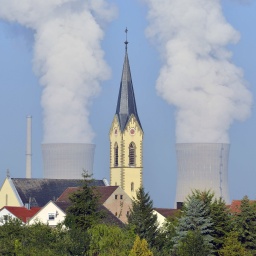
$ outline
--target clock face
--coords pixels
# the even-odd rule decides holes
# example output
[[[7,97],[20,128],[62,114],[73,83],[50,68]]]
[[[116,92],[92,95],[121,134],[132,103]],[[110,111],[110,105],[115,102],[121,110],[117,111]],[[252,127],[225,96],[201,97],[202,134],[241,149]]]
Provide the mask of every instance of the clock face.
[[[130,134],[133,135],[135,134],[135,129],[133,128],[130,129]]]

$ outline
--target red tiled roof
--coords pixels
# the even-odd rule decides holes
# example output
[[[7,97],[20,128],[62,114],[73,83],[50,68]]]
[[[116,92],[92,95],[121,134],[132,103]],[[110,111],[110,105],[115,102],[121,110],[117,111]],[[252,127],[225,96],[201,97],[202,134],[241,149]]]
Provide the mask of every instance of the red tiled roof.
[[[103,204],[114,192],[118,187],[118,186],[99,186],[95,187],[96,191],[99,195],[99,200],[100,204]],[[57,202],[70,202],[70,200],[69,198],[72,193],[74,193],[79,190],[79,187],[69,187],[63,192],[57,200]]]
[[[231,205],[227,205],[227,206],[230,210],[231,213],[240,213],[241,201],[242,200],[232,200],[232,201]],[[255,203],[256,201],[254,200],[250,200],[250,203]]]
[[[162,215],[167,218],[167,217],[175,215],[176,213],[180,211],[181,210],[176,209],[162,208],[155,208],[153,209]]]
[[[30,209],[28,209],[25,207],[18,207],[10,206],[6,206],[1,209],[6,209],[15,216],[20,219],[25,223],[27,222],[28,218],[30,218],[34,216],[41,208],[39,207],[34,207]]]

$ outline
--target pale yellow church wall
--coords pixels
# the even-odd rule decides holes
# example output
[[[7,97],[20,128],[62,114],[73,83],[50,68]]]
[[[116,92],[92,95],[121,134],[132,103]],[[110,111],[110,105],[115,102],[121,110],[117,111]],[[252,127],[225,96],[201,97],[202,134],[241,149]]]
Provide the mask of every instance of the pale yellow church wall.
[[[116,142],[119,148],[119,152],[118,161],[119,165],[121,165],[121,160],[122,142],[122,135],[118,121],[117,116],[115,116],[111,127],[109,137],[110,135],[110,167],[114,167],[114,149]]]
[[[4,207],[5,206],[23,206],[20,202],[18,198],[17,199],[17,194],[16,194],[12,185],[11,179],[7,177],[4,182],[1,188],[0,193],[0,208]]]
[[[136,198],[136,191],[142,184],[143,157],[143,132],[134,115],[131,116],[122,134],[117,116],[114,117],[110,131],[109,135],[110,139],[110,185],[120,185],[124,190],[131,198],[134,197]],[[135,143],[135,166],[129,166],[129,149],[130,143]],[[114,166],[114,151],[116,142],[118,146],[118,167]],[[131,191],[131,185],[132,181],[134,184],[134,191]]]
[[[133,116],[129,121],[124,132],[123,138],[124,138],[123,146],[124,148],[124,166],[129,166],[129,146],[132,141],[135,144],[136,148],[135,163],[135,167],[142,167],[143,158],[142,149],[143,133],[136,120]],[[132,135],[130,131],[133,129],[135,130],[135,133]]]
[[[111,186],[121,186],[121,173],[120,168],[111,168],[111,178],[110,182]]]
[[[142,185],[142,169],[138,168],[128,168],[124,169],[124,188],[123,188],[130,198],[136,198],[136,192]],[[134,189],[132,190],[131,184],[133,183],[134,185]]]

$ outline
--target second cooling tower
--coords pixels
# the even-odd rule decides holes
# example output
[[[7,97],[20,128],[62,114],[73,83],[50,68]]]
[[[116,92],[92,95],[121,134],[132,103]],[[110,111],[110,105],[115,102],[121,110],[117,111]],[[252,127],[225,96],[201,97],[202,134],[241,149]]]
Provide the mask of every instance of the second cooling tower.
[[[221,143],[176,143],[177,165],[178,169],[177,178],[176,199],[176,203],[184,202],[186,198],[191,192],[193,190],[197,189],[201,191],[207,190],[211,190],[215,194],[216,198],[222,197],[226,203],[229,203],[228,178],[228,166],[229,148],[229,144]]]
[[[90,174],[94,173],[93,172],[93,165],[95,146],[94,144],[76,143],[50,143],[46,144],[42,144],[42,150],[44,170],[44,178],[57,179],[82,179],[82,175],[83,171],[85,171]]]

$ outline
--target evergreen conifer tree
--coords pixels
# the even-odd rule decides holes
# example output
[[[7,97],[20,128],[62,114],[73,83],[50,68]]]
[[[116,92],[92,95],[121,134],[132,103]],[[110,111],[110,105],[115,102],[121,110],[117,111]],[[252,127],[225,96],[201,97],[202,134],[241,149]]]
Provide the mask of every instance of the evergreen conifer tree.
[[[178,256],[208,256],[209,254],[209,249],[204,241],[204,237],[203,236],[198,230],[194,231],[189,230],[184,238],[181,239],[178,246],[177,252],[176,252]]]
[[[254,202],[250,202],[249,198],[246,195],[242,200],[241,202],[240,211],[237,215],[236,221],[239,240],[245,247],[248,250],[255,254],[256,254],[256,205]]]
[[[93,185],[94,180],[90,179],[90,175],[83,173],[83,179],[81,188],[70,196],[71,206],[67,208],[67,213],[64,224],[70,228],[79,228],[83,230],[86,230],[92,226],[99,223],[104,217],[104,213],[100,210],[99,197],[97,194]]]
[[[211,217],[209,215],[209,208],[199,199],[192,195],[188,200],[185,205],[185,210],[183,216],[179,219],[179,223],[176,229],[176,235],[173,239],[174,243],[174,249],[176,252],[180,245],[180,241],[184,240],[187,237],[188,231],[195,231],[203,237],[204,248],[208,248],[208,254],[206,255],[211,255],[213,244],[212,245],[213,238],[211,235],[213,231],[213,226]]]
[[[219,250],[219,254],[217,255],[224,256],[250,256],[253,255],[248,252],[246,250],[242,245],[240,241],[238,241],[238,233],[234,231],[231,231],[225,239],[224,242],[223,248]]]
[[[195,190],[191,193],[193,194],[187,198],[189,199],[193,197],[201,200],[205,205],[212,220],[212,232],[211,234],[213,238],[213,245],[214,255],[218,255],[217,251],[223,246],[224,240],[228,233],[231,231],[232,227],[232,218],[224,200],[221,198],[218,199],[214,198],[214,193],[213,193],[209,190],[205,191]]]
[[[128,217],[128,227],[132,228],[137,235],[142,239],[144,238],[149,244],[151,248],[152,247],[157,246],[157,240],[159,231],[158,230],[158,226],[157,217],[153,212],[153,202],[150,198],[149,194],[145,192],[143,187],[140,187],[136,193],[137,197],[136,199],[134,198],[132,202],[132,208],[129,213],[127,217]]]

